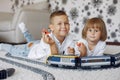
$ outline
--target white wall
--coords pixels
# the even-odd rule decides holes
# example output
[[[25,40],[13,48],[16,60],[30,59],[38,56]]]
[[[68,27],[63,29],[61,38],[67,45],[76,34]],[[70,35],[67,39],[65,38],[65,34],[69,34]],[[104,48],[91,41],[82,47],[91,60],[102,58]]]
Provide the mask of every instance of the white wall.
[[[46,0],[34,0],[34,3],[38,3],[44,1],[48,1]]]
[[[81,34],[81,32],[84,26],[86,20],[92,17],[99,17],[103,19],[105,23],[107,28],[108,36],[107,41],[112,42],[120,42],[120,0],[49,0],[49,2],[51,6],[51,11],[60,10],[64,10],[68,14],[70,22],[71,28],[71,32],[76,34],[77,36],[78,34],[78,38]]]

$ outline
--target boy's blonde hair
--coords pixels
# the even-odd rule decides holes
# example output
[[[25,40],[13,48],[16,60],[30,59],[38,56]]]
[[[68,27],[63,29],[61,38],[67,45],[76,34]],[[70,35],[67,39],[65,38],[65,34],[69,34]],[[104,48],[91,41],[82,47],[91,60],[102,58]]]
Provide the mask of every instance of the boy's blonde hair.
[[[82,31],[82,38],[86,39],[87,30],[90,28],[96,28],[100,29],[101,33],[101,35],[100,40],[105,41],[107,37],[107,33],[105,24],[103,20],[99,18],[90,18],[92,19],[88,19]]]
[[[64,15],[68,17],[66,13],[64,11],[58,10],[60,11],[56,11],[52,13],[51,12],[50,19],[50,24],[52,24],[52,20],[53,21],[52,19],[56,16],[59,16]]]

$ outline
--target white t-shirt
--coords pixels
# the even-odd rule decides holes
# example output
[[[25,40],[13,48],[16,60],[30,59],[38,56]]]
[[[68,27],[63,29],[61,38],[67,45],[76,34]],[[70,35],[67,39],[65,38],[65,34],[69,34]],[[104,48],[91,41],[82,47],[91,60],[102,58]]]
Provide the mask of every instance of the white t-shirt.
[[[102,56],[105,50],[106,46],[106,42],[104,41],[98,41],[98,42],[94,49],[92,50],[91,51],[88,47],[88,42],[86,40],[82,39],[76,42],[81,42],[86,46],[87,50],[87,56]],[[80,53],[78,49],[77,45],[75,45],[75,54],[79,56],[80,56]]]
[[[90,50],[87,45],[87,55],[90,56],[102,56],[105,50],[106,46],[106,42],[104,41],[99,41],[93,50]]]
[[[28,58],[35,59],[43,59],[43,60],[47,58],[48,56],[48,54],[49,56],[51,52],[49,44],[46,44],[43,40],[42,38],[40,42],[40,43],[37,44],[32,47],[28,55]],[[61,45],[60,43],[55,36],[51,33],[49,36],[54,40],[57,46],[59,53],[60,54],[68,55],[66,54],[68,54],[67,49],[69,47],[73,47],[74,49],[74,43],[75,45],[74,41],[75,43],[74,37],[75,39],[75,35],[69,34],[68,35],[65,39]]]

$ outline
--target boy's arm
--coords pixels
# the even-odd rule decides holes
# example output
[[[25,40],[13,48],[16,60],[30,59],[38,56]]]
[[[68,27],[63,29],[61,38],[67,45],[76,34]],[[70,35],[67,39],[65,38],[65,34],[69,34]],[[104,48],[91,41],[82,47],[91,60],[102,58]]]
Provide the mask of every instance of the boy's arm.
[[[44,42],[42,38],[40,41],[40,43],[36,44],[33,46],[32,47],[30,50],[29,55],[28,53],[28,58],[35,59],[40,59],[44,57],[46,57],[50,54],[51,50],[50,52],[50,47],[45,43]]]
[[[58,49],[55,43],[51,44],[50,43],[50,48],[52,56],[53,55],[58,55]]]

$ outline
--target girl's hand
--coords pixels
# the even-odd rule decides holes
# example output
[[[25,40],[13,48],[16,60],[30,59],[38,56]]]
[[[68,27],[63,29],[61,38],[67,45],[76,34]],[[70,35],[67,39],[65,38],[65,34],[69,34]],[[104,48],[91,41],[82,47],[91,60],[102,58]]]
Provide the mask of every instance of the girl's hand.
[[[86,46],[82,43],[78,42],[80,43],[77,44],[79,52],[81,53],[80,56],[81,57],[86,56],[87,55],[87,51]]]

